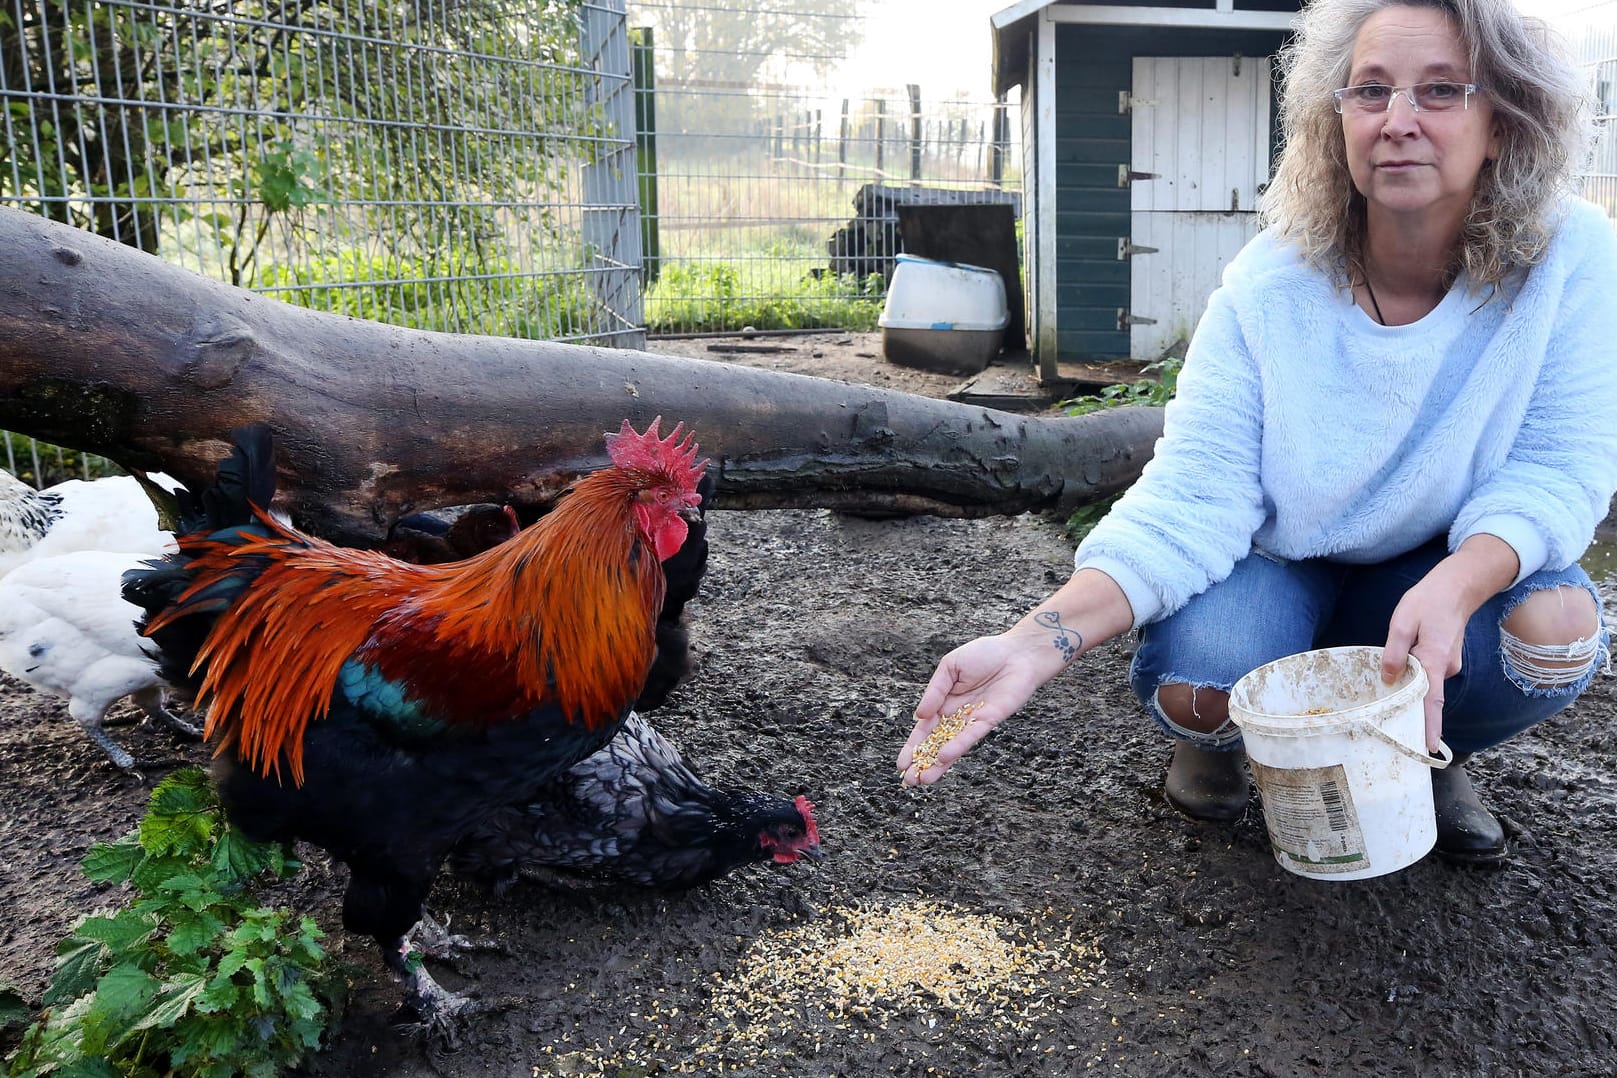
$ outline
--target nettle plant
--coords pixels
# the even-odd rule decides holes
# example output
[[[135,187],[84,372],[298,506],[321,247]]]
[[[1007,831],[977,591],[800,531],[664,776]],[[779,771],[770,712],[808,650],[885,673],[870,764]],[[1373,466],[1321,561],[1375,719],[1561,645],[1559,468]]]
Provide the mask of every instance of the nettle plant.
[[[152,792],[147,813],[136,830],[116,841],[93,846],[82,863],[85,874],[96,882],[128,885],[133,898],[122,910],[87,915],[57,947],[58,967],[43,1001],[44,1011],[6,1062],[7,1075],[104,1076],[272,1076],[296,1064],[317,1047],[342,981],[319,941],[323,934],[311,918],[257,905],[252,892],[257,883],[291,876],[301,866],[278,845],[249,841],[227,823],[202,770],[190,768],[168,777]]]

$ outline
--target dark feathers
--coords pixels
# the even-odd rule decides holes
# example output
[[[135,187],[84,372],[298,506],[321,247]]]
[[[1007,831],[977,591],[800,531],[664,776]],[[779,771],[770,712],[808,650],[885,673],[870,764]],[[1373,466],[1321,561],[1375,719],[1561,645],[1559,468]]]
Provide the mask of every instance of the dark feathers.
[[[455,873],[501,884],[519,876],[570,884],[615,883],[666,890],[705,884],[741,866],[771,860],[786,864],[805,856],[821,856],[813,806],[805,799],[708,786],[684,761],[680,753],[643,718],[632,714],[610,744],[551,782],[535,798],[490,815],[460,842],[449,861]]]

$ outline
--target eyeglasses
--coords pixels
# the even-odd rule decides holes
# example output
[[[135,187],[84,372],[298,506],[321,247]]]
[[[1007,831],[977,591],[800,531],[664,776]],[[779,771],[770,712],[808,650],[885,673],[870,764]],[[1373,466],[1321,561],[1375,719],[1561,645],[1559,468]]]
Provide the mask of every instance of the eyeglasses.
[[[1442,81],[1435,81],[1416,84],[1408,87],[1395,87],[1378,84],[1368,84],[1345,87],[1332,91],[1336,113],[1379,114],[1387,111],[1396,95],[1404,94],[1416,112],[1439,112],[1468,109],[1471,95],[1480,91],[1477,84]]]

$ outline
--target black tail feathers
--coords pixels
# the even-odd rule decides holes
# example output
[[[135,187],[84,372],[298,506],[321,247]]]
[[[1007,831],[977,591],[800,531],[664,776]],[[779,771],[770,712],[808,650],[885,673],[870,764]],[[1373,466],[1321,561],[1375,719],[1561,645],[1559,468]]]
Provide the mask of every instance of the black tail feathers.
[[[274,436],[268,427],[257,424],[232,431],[233,451],[217,468],[215,481],[197,495],[183,489],[175,492],[180,506],[179,535],[212,534],[227,529],[250,526],[254,522],[253,505],[268,509],[275,492]],[[182,548],[124,573],[122,585],[123,598],[143,611],[135,624],[144,634],[149,623],[176,602],[192,583],[191,556]],[[172,685],[196,691],[198,681],[190,669],[216,617],[185,616],[150,634],[148,648],[159,662],[161,675]],[[193,598],[186,605],[197,613],[215,615],[227,605],[234,588],[218,588],[219,595]],[[244,560],[243,571],[252,571]]]
[[[267,510],[274,496],[276,480],[273,431],[265,424],[252,424],[233,430],[231,438],[234,447],[230,456],[219,464],[214,482],[197,495],[180,492],[181,534],[216,531],[249,523],[254,519],[251,506],[256,505]]]

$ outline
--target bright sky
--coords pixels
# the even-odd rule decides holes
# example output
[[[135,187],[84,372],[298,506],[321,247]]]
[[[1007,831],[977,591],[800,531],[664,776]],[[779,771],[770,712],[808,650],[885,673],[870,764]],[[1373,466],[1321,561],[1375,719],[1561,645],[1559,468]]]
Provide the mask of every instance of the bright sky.
[[[869,0],[862,6],[866,17],[864,41],[832,78],[852,86],[901,90],[909,83],[919,83],[924,100],[950,98],[963,91],[973,100],[991,101],[991,32],[988,17],[1011,4],[1012,0]]]

